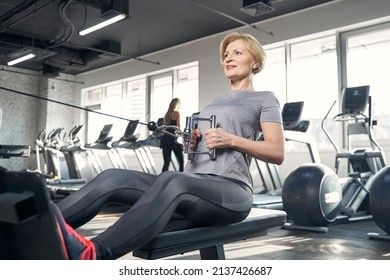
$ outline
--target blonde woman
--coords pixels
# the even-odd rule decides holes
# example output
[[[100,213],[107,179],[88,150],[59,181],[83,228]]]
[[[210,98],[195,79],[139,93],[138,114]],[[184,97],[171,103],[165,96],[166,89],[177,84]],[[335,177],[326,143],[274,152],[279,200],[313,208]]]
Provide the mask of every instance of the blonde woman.
[[[211,128],[207,122],[199,122],[199,126],[192,134],[190,148],[202,152],[216,148],[217,160],[210,160],[208,155],[196,154],[187,164],[183,172],[169,171],[156,175],[136,171],[115,169],[104,171],[88,184],[59,202],[58,205],[64,216],[64,220],[59,210],[54,207],[55,212],[63,233],[64,244],[70,257],[74,259],[116,259],[144,245],[160,233],[175,213],[198,225],[206,226],[231,224],[244,220],[250,212],[253,200],[250,164],[252,157],[270,163],[281,164],[284,159],[284,136],[280,106],[273,92],[253,90],[252,77],[263,69],[265,54],[262,47],[255,37],[249,34],[232,33],[225,37],[221,43],[220,52],[223,71],[231,86],[231,90],[214,99],[212,103],[201,110],[199,117],[206,118],[216,114],[217,128]],[[88,222],[108,203],[113,202],[127,203],[132,206],[117,222],[90,240],[83,237],[70,227],[76,228]],[[260,131],[264,134],[264,141],[257,141]]]

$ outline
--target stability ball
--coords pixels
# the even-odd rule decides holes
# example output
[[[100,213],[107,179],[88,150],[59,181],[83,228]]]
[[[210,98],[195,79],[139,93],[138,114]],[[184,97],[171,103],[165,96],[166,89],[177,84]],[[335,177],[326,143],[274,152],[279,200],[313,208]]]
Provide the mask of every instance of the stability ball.
[[[390,236],[390,166],[386,166],[377,172],[370,181],[371,185],[369,201],[370,210],[373,217],[374,222],[383,230]]]
[[[335,220],[340,209],[340,204],[342,196],[342,189],[337,174],[330,168],[322,164],[308,163],[300,166],[296,168],[288,174],[283,184],[282,193],[283,206],[289,218],[291,218],[296,225],[307,226],[325,226],[331,223]]]

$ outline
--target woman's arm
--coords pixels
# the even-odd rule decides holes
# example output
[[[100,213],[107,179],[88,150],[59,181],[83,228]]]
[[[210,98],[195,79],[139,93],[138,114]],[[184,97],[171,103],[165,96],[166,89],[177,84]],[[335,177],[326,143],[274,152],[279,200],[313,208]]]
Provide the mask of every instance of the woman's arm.
[[[255,158],[266,162],[280,165],[284,160],[284,154],[285,140],[283,128],[281,124],[270,122],[262,122],[261,127],[265,141],[255,141],[243,138],[226,132],[220,128],[214,129],[210,128],[205,131],[205,141],[207,148],[211,149],[226,148],[230,148],[238,150]]]

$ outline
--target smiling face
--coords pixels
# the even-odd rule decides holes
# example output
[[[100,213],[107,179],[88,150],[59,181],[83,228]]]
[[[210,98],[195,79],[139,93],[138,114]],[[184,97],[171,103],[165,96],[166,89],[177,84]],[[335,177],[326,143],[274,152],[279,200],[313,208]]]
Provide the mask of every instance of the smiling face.
[[[225,76],[233,82],[237,82],[246,79],[250,79],[255,69],[259,68],[258,67],[257,63],[248,50],[241,39],[238,39],[228,44],[224,53],[223,63],[224,71]]]
[[[262,71],[265,63],[265,59],[266,55],[260,42],[252,35],[243,33],[234,32],[229,34],[221,41],[220,48],[220,52],[221,62],[223,66],[225,75],[231,82],[231,90],[244,90],[246,89],[253,90],[252,76]]]

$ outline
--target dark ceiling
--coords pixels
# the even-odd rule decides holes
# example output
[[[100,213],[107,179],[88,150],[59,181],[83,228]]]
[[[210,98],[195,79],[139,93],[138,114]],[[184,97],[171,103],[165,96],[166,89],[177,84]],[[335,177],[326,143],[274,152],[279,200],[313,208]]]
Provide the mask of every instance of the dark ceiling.
[[[130,59],[138,59],[150,63],[159,63],[141,58],[148,54],[174,46],[218,33],[247,25],[256,28],[253,24],[257,22],[332,1],[334,0],[216,0],[87,0],[82,1],[60,0],[0,0],[0,65],[7,65],[7,62],[29,50],[33,49],[36,55],[33,59],[16,65],[15,67],[39,71],[45,76],[55,76],[62,73],[75,75]],[[87,27],[100,20],[105,11],[123,11],[128,15],[126,19],[84,36],[79,36],[78,31],[83,27]],[[248,7],[248,13],[242,10],[243,6]],[[251,4],[258,4],[254,8]]]

